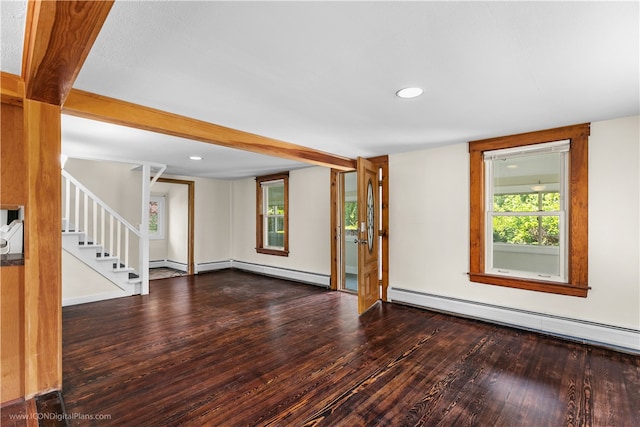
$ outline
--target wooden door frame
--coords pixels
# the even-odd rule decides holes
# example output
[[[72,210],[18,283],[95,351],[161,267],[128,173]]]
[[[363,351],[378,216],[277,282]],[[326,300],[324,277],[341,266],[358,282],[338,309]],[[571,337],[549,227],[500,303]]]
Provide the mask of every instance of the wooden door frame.
[[[187,185],[188,197],[188,231],[187,235],[188,241],[188,256],[187,275],[193,275],[195,270],[194,261],[194,224],[195,188],[195,182],[193,181],[169,178],[164,178],[160,177],[157,181],[158,182],[173,184],[180,184]]]
[[[375,164],[382,172],[382,178],[379,183],[382,189],[381,202],[381,214],[379,235],[382,237],[381,242],[381,262],[382,276],[381,274],[382,301],[389,301],[387,296],[389,281],[389,240],[388,236],[389,214],[389,178],[388,155],[384,155],[367,159]],[[339,255],[338,245],[341,244],[338,232],[338,228],[341,203],[340,202],[340,175],[346,171],[335,169],[331,169],[330,177],[331,187],[330,215],[331,233],[331,271],[330,288],[333,290],[338,290],[338,277],[340,270],[338,263],[342,261]]]

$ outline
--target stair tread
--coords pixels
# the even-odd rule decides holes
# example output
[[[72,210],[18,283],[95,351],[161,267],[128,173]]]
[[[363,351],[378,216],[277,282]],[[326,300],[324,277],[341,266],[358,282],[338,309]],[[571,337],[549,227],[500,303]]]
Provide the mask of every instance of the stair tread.
[[[102,275],[113,282],[117,286],[124,290],[126,286],[138,288],[142,283],[142,279],[136,272],[134,268],[127,266],[120,261],[120,257],[111,255],[110,253],[105,251],[106,247],[91,240],[87,233],[69,226],[69,230],[65,230],[65,225],[63,224],[62,231],[62,235],[66,236],[63,240],[65,248],[70,245],[74,248],[73,250],[85,263],[89,263],[89,258],[93,259],[93,268],[97,273]],[[110,263],[106,265],[108,269],[103,268],[105,265],[99,261],[106,261]],[[80,251],[82,249],[88,249],[94,252]]]

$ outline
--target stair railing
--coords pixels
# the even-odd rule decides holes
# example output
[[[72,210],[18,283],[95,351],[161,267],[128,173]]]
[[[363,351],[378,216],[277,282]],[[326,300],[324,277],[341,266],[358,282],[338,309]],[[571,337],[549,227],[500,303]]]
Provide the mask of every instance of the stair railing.
[[[137,268],[140,272],[145,266],[135,266],[130,261],[130,252],[135,249],[137,242],[137,251],[139,256],[145,244],[141,232],[66,171],[62,169],[64,205],[62,217],[66,219],[63,231],[83,231],[86,236],[85,244],[91,243],[102,247],[100,254],[101,257],[111,256],[119,259],[117,268],[121,268],[123,263],[125,268]]]

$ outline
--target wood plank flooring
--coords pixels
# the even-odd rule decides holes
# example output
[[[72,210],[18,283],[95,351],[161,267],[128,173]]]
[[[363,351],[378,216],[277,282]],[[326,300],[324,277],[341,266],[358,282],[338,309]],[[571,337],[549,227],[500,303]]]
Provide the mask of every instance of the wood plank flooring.
[[[559,426],[570,425],[631,426],[640,420],[640,357],[549,338],[536,334],[394,304],[380,304],[358,318],[356,296],[233,270],[155,281],[150,294],[63,308],[63,394],[70,425],[171,426],[184,425],[203,426]]]

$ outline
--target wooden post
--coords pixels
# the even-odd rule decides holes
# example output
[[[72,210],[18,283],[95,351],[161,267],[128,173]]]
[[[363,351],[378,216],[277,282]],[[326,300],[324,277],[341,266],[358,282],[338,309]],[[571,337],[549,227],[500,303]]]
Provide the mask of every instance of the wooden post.
[[[61,389],[62,377],[61,238],[61,191],[60,154],[61,137],[60,106],[24,99],[24,137],[26,152],[27,205],[25,211],[25,265],[24,296],[25,396],[31,397],[44,391]]]

